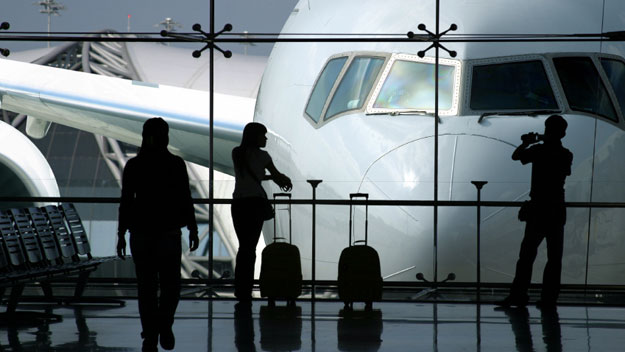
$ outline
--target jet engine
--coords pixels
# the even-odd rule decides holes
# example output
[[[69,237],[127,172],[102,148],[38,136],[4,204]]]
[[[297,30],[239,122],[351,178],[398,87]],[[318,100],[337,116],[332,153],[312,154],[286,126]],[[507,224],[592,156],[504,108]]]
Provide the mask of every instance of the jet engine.
[[[0,121],[0,164],[0,197],[56,197],[60,196],[58,185],[52,169],[45,158],[36,146],[22,133],[7,123]],[[35,202],[19,202],[9,201],[0,203],[0,209],[4,210],[14,207],[20,207],[36,205],[43,205]]]

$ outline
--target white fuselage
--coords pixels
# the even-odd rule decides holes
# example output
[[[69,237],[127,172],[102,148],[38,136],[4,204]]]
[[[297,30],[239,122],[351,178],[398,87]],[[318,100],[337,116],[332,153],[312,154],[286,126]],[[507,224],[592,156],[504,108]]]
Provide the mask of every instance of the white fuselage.
[[[352,53],[387,57],[392,54],[405,54],[414,57],[430,43],[313,43],[277,43],[266,68],[255,110],[255,119],[270,129],[268,148],[278,168],[294,179],[294,198],[311,198],[312,191],[306,179],[323,179],[316,196],[321,199],[347,199],[351,192],[367,192],[372,199],[395,200],[434,200],[434,120],[432,116],[371,114],[366,106],[343,113],[326,121],[315,123],[304,113],[314,84],[329,58]],[[566,200],[570,202],[625,202],[625,169],[623,117],[619,111],[616,122],[570,108],[552,59],[559,56],[574,57],[577,53],[596,61],[598,53],[615,54],[622,62],[625,52],[622,43],[583,42],[579,43],[446,43],[447,47],[459,53],[455,60],[459,74],[454,108],[441,115],[438,140],[438,200],[475,200],[477,194],[471,180],[489,181],[482,191],[482,200],[517,201],[528,199],[531,166],[524,166],[510,158],[522,134],[533,131],[542,133],[546,116],[491,116],[478,123],[481,112],[470,107],[472,66],[479,64],[535,60],[543,63],[560,110],[570,125],[562,144],[574,153],[572,173],[566,180]],[[461,34],[540,33],[597,33],[620,29],[619,15],[625,14],[625,6],[608,0],[602,28],[603,1],[572,5],[565,1],[545,3],[537,2],[497,1],[441,5],[441,31],[456,23]],[[432,32],[435,26],[433,1],[363,2],[304,2],[298,5],[283,29],[284,33],[395,33],[418,32],[417,25],[424,22]],[[625,277],[622,210],[570,208],[565,233],[563,283],[587,283],[596,284],[621,284]],[[416,272],[423,272],[430,281],[434,275],[433,207],[369,207],[369,242],[380,254],[383,276],[390,280],[415,280]],[[461,282],[476,281],[476,209],[472,207],[438,207],[437,255],[439,280],[453,271]],[[524,226],[516,219],[518,208],[482,208],[481,279],[490,282],[509,282],[512,277]],[[335,279],[340,250],[348,245],[348,206],[318,206],[317,211],[317,279]],[[293,237],[304,258],[305,278],[310,278],[311,230],[311,205],[293,207]],[[363,236],[363,216],[357,212],[356,235]],[[339,14],[357,10],[358,16],[349,21]],[[266,241],[272,241],[272,222],[265,226]],[[279,226],[278,231],[288,231],[288,226]],[[442,49],[441,58],[451,59]],[[278,189],[273,185],[267,189],[273,193]],[[588,271],[585,265],[588,247]]]

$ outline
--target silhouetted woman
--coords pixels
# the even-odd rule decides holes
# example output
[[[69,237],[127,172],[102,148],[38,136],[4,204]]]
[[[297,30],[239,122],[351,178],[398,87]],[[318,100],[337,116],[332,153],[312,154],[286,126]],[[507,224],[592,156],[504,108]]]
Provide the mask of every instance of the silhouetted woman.
[[[195,250],[198,245],[198,232],[185,163],[181,158],[173,155],[167,150],[169,126],[162,118],[152,118],[143,123],[142,144],[137,157],[128,160],[123,172],[121,198],[119,213],[118,238],[117,253],[123,259],[126,249],[125,232],[130,230],[130,247],[136,271],[139,309],[142,327],[143,346],[142,351],[156,351],[160,334],[160,346],[167,350],[174,349],[175,339],[172,328],[180,294],[181,264],[181,227],[186,226],[189,230],[189,250]]]
[[[290,191],[292,187],[291,180],[276,169],[268,152],[261,149],[266,146],[266,127],[259,123],[253,122],[247,124],[244,129],[241,144],[233,149],[232,156],[235,172],[235,187],[233,195],[233,203],[231,209],[234,226],[239,243],[239,247],[236,259],[235,278],[235,295],[241,303],[250,303],[253,284],[256,247],[259,240],[264,220],[262,211],[267,199],[267,195],[261,185],[261,181],[271,179],[284,191]],[[265,170],[269,171],[270,175],[265,175]]]

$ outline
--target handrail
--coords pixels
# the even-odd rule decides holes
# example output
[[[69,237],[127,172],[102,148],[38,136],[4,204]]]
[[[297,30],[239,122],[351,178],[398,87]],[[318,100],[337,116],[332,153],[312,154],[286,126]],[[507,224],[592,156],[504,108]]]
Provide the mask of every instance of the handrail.
[[[371,199],[367,201],[370,206],[450,206],[473,207],[479,205],[483,207],[519,207],[525,202],[521,201],[461,201],[407,200],[379,200]],[[0,203],[5,202],[61,202],[84,203],[119,203],[121,198],[115,197],[12,197],[0,197]],[[564,205],[568,208],[625,208],[625,202],[565,202]],[[365,205],[365,200],[333,199],[316,199],[314,203],[318,205]],[[268,200],[272,203],[277,204],[312,205],[314,200],[301,198],[303,199],[281,200]],[[232,204],[232,198],[214,198],[212,204]],[[193,204],[210,204],[212,200],[205,198],[192,198]]]

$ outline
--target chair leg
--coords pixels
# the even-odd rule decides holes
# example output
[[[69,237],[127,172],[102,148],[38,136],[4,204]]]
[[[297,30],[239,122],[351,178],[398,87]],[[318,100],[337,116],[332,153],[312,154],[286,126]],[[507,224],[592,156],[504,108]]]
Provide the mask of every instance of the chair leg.
[[[40,285],[44,294],[45,298],[51,300],[53,297],[53,293],[51,285],[49,282],[45,281],[46,282],[40,282]]]
[[[10,296],[6,311],[7,313],[11,314],[15,312],[20,298],[21,298],[22,293],[24,288],[24,284],[18,284],[12,287]]]
[[[75,288],[74,297],[76,299],[80,298],[83,294],[87,284],[88,278],[91,272],[92,271],[85,271],[81,273],[80,272],[78,279],[78,281]]]

